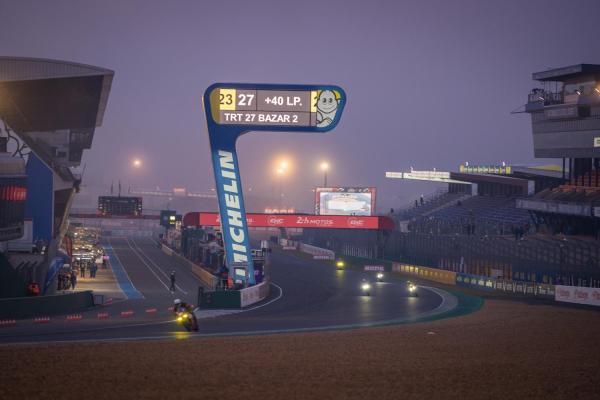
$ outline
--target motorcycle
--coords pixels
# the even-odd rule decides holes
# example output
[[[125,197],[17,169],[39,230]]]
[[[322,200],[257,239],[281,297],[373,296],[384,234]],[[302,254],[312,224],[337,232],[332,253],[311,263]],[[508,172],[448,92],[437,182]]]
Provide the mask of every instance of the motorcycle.
[[[193,331],[198,331],[198,325],[196,317],[193,313],[186,310],[181,310],[176,313],[176,322],[184,327],[188,332]]]
[[[370,283],[366,282],[363,282],[361,285],[361,289],[364,295],[369,296],[370,296],[370,291],[371,287]]]
[[[378,272],[376,276],[378,282],[382,282],[384,277],[384,274],[382,272]]]
[[[418,297],[417,288],[417,287],[414,283],[410,282],[407,283],[408,287],[409,295],[413,297]]]

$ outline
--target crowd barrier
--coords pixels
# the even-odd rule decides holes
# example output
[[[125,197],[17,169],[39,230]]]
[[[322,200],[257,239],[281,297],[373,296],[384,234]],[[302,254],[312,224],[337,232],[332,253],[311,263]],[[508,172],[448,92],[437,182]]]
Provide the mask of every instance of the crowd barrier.
[[[299,242],[283,238],[282,237],[279,241],[279,243],[282,247],[283,250],[297,250]]]
[[[557,285],[555,292],[555,300],[557,301],[596,306],[600,306],[600,288],[594,288],[574,286]]]
[[[499,291],[515,293],[527,295],[540,296],[547,296],[552,297],[555,293],[555,289],[554,285],[546,284],[541,284],[534,282],[514,281],[461,273],[458,273],[456,279],[457,285],[464,286],[473,287],[480,290]]]
[[[547,296],[551,297],[555,296],[555,289],[554,285],[531,282],[524,282],[499,279],[483,276],[467,274],[433,268],[407,264],[397,263],[392,263],[392,271],[406,274],[414,276],[418,278],[445,284],[469,287],[480,290],[491,291],[499,291],[523,294],[537,296]],[[598,295],[600,298],[600,289],[598,289]]]
[[[200,292],[198,301],[200,308],[215,309],[237,309],[249,306],[267,298],[269,294],[269,282],[266,281],[254,286],[239,290],[225,290]]]
[[[243,308],[256,303],[264,299],[268,296],[269,292],[269,282],[263,282],[259,284],[248,288],[243,289],[239,291],[240,295],[240,306]]]
[[[335,253],[331,250],[310,245],[298,242],[298,250],[308,254],[312,255],[314,259],[331,260],[335,260]]]
[[[456,285],[456,272],[420,266],[400,263],[392,263],[392,271],[412,275],[418,278],[424,279],[451,285]]]

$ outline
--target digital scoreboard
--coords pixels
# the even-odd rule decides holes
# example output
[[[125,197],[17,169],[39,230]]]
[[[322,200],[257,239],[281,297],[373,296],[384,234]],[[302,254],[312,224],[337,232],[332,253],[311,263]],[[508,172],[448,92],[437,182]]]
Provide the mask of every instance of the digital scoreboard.
[[[132,197],[110,196],[98,196],[98,210],[99,214],[104,215],[127,216],[141,216],[143,208],[142,205],[142,197]]]
[[[340,107],[341,93],[335,89],[313,90],[265,90],[230,88],[214,88],[210,95],[210,99],[213,119],[217,124],[226,125],[271,126],[312,127],[326,127],[333,122]]]

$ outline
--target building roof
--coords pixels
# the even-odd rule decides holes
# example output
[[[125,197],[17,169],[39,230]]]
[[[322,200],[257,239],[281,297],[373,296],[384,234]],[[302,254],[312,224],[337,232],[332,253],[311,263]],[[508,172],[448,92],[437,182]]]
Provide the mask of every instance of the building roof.
[[[600,75],[600,65],[592,64],[578,64],[570,66],[551,69],[544,71],[532,73],[532,79],[538,81],[564,81],[578,76],[591,74]]]
[[[4,120],[17,133],[66,129],[86,129],[101,126],[114,74],[111,70],[98,67],[64,61],[33,58],[9,57],[0,57],[0,119]]]
[[[102,124],[103,119],[112,83],[114,72],[104,68],[64,61],[34,58],[10,57],[0,57],[0,119],[13,131],[40,157],[64,179],[72,182],[73,176],[68,169],[80,163],[84,149],[90,149],[96,128]]]

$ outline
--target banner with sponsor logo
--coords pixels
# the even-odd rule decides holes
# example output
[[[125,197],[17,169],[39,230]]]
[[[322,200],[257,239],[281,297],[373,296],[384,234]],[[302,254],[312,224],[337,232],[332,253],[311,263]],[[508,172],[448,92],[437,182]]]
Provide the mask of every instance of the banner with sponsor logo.
[[[385,272],[385,266],[383,265],[364,265],[364,271]]]
[[[557,301],[581,304],[597,306],[600,306],[600,288],[595,288],[571,286],[556,285],[555,290],[555,300]]]
[[[389,229],[393,228],[393,223],[388,217],[368,216],[328,216],[285,214],[253,214],[251,213],[247,215],[247,222],[249,227],[273,227],[296,228],[320,228],[343,229]],[[184,219],[188,226],[196,225],[201,226],[219,226],[220,220],[218,213],[187,213]]]
[[[452,285],[456,285],[456,272],[414,265],[398,263],[392,263],[392,271],[413,275],[419,278],[425,279],[441,283]]]

